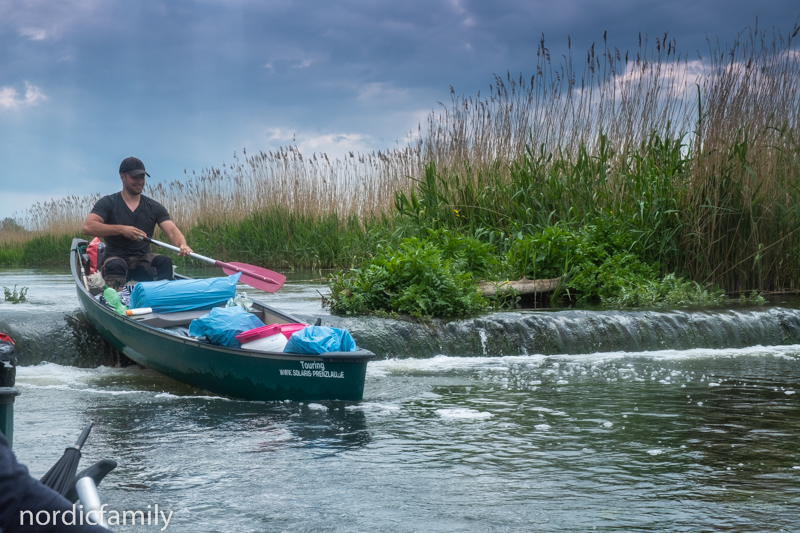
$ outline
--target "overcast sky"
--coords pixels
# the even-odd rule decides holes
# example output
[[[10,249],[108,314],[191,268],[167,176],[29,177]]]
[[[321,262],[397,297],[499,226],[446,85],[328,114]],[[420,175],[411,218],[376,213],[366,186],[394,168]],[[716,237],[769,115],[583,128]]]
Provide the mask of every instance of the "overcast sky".
[[[395,147],[439,101],[448,102],[451,84],[459,95],[486,92],[494,74],[532,74],[542,33],[554,55],[564,51],[569,34],[574,49],[584,51],[607,30],[609,42],[622,50],[636,48],[639,32],[655,37],[667,32],[678,41],[678,49],[691,55],[707,50],[706,35],[728,42],[758,18],[760,28],[776,26],[787,35],[800,15],[798,0],[680,0],[676,1],[500,0],[308,1],[236,0],[58,0],[0,1],[0,220],[41,200],[73,194],[108,193],[121,189],[117,169],[122,159],[133,154],[143,160],[154,182],[182,179],[183,172],[221,165],[244,147],[253,152],[296,143],[304,153],[322,151],[337,157],[349,150],[369,151]]]

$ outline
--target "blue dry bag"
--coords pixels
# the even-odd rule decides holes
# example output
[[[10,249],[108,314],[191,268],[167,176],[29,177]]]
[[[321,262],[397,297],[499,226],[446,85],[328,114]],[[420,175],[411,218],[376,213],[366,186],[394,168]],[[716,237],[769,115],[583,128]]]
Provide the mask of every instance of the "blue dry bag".
[[[234,337],[246,331],[264,326],[263,322],[257,317],[238,306],[234,307],[215,308],[209,313],[191,322],[189,330],[190,335],[196,337],[207,336],[211,344],[233,347],[241,347],[240,342]]]
[[[155,313],[166,313],[186,311],[198,309],[208,309],[225,303],[231,298],[235,297],[236,285],[241,274],[237,273],[231,276],[216,278],[176,280],[166,280],[151,282],[139,282],[134,288],[131,294],[129,309],[151,307]]]
[[[357,347],[352,337],[348,331],[342,329],[320,326],[308,326],[292,334],[285,347],[284,352],[292,353],[313,354],[318,354],[328,352],[343,352],[356,351]]]

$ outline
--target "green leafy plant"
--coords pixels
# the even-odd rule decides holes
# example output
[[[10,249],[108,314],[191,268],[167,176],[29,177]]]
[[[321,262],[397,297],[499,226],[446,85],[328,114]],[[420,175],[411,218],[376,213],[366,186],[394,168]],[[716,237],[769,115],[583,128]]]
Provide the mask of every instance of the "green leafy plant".
[[[10,302],[13,304],[21,303],[26,301],[26,295],[29,287],[21,287],[18,292],[16,283],[13,290],[7,287],[3,287],[5,298],[5,300]]]
[[[580,242],[579,236],[562,225],[548,226],[541,231],[531,235],[518,235],[511,245],[506,257],[511,275],[516,278],[526,277],[530,279],[541,279],[554,278],[564,275],[578,259],[577,255]]]
[[[719,289],[706,290],[695,282],[676,277],[674,274],[669,274],[658,280],[647,279],[632,281],[628,280],[626,284],[620,285],[616,295],[605,298],[604,303],[611,306],[620,307],[704,306],[721,304],[726,301],[724,292]]]
[[[737,301],[742,304],[749,304],[762,305],[766,304],[766,300],[762,294],[757,291],[752,291],[748,296],[746,293],[742,293]]]
[[[381,247],[378,254],[369,260],[360,268],[338,273],[332,277],[330,305],[333,312],[340,314],[393,313],[409,315],[421,320],[427,320],[433,317],[454,317],[476,312],[485,307],[487,303],[478,292],[472,275],[466,271],[466,261],[460,257],[448,257],[432,242],[409,238],[403,240],[395,251]]]
[[[443,228],[438,230],[428,230],[428,241],[437,247],[442,253],[444,258],[452,260],[463,266],[463,270],[470,273],[478,279],[492,279],[497,276],[498,272],[502,267],[502,259],[498,254],[496,248],[493,244],[482,242],[478,239],[463,235],[453,230]]]

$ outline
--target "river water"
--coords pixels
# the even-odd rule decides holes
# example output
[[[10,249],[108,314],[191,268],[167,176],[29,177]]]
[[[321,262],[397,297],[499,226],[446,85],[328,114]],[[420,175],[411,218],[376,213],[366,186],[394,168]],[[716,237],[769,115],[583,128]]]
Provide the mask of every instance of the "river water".
[[[278,294],[257,296],[305,319],[321,316],[328,323],[347,326],[374,351],[385,345],[389,356],[369,363],[364,402],[246,402],[212,396],[136,366],[117,368],[97,366],[93,335],[82,322],[72,281],[64,271],[0,271],[0,286],[29,285],[29,304],[0,303],[0,328],[16,336],[24,366],[19,368],[14,449],[19,459],[39,478],[75,439],[88,419],[96,424],[83,453],[82,467],[102,458],[114,458],[120,465],[100,485],[101,498],[115,511],[172,511],[168,532],[338,531],[800,531],[800,340],[796,337],[800,312],[787,306],[699,311],[604,313],[582,311],[495,313],[474,320],[423,327],[393,321],[337,319],[319,307],[318,284],[290,281]],[[120,531],[160,531],[165,522],[157,524],[113,527]]]

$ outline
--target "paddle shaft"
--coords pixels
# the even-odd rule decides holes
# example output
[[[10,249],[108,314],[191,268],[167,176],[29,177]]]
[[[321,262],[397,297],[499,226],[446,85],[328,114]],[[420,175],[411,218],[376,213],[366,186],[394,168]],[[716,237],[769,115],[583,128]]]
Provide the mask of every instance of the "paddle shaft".
[[[90,421],[85,427],[79,437],[74,446],[79,451],[84,444],[90,432],[93,425],[93,422]]]
[[[191,257],[212,265],[233,270],[262,281],[268,283],[279,285],[281,284],[273,279],[234,265],[220,261],[198,254],[192,252],[188,254]],[[180,248],[170,245],[148,237],[143,237],[142,240],[149,242],[173,251],[180,253]]]

